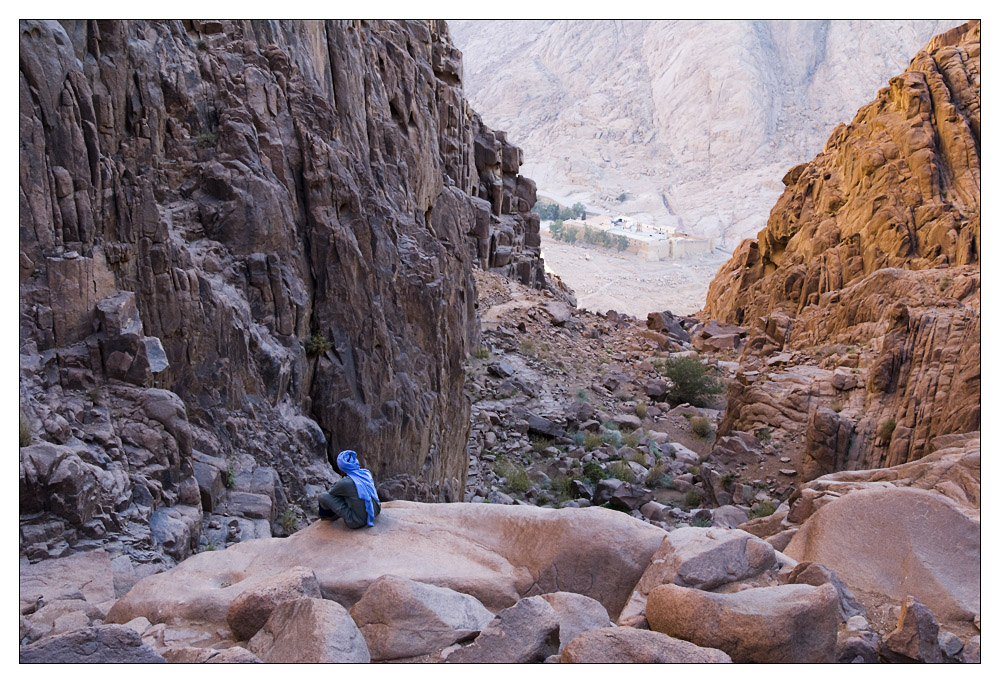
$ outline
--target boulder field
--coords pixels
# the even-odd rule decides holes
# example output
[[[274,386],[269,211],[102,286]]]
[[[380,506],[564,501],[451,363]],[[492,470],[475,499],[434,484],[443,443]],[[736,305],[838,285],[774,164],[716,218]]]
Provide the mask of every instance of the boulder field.
[[[669,532],[623,513],[598,507],[555,510],[530,506],[387,502],[374,528],[350,531],[342,522],[319,521],[289,537],[245,541],[223,550],[199,553],[165,572],[144,577],[115,602],[115,573],[107,553],[98,552],[37,564],[22,579],[22,661],[70,661],[88,637],[101,652],[87,654],[87,661],[250,662],[439,662],[443,663],[530,662],[727,662],[975,661],[978,656],[978,548],[978,529],[951,499],[935,491],[904,484],[897,472],[876,472],[872,478],[898,484],[854,488],[814,512],[792,536],[787,555],[745,530],[688,527]],[[960,515],[970,530],[964,541],[921,529],[932,521],[898,521],[905,544],[877,543],[879,505],[899,505]],[[932,483],[930,472],[955,471],[933,456],[904,466],[914,482]],[[960,540],[975,548],[974,556],[954,549]]]

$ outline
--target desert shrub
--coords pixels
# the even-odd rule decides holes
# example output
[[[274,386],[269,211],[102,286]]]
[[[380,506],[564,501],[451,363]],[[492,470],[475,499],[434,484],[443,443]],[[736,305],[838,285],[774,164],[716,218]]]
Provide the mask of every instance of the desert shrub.
[[[324,353],[328,351],[332,348],[332,343],[323,335],[319,333],[315,333],[305,340],[305,346],[307,354],[312,355],[316,355]]]
[[[554,446],[554,441],[548,438],[535,436],[531,438],[532,448],[533,452],[541,454],[548,448]]]
[[[685,506],[689,508],[697,506],[702,502],[703,498],[702,494],[696,489],[689,489],[685,495],[684,500]]]
[[[838,403],[835,403],[831,406],[832,410],[836,413],[840,413],[843,409],[843,407],[842,403],[836,402]]]
[[[586,442],[586,434],[583,432],[576,432],[573,436],[573,441],[576,446],[584,446]]]
[[[235,466],[232,461],[228,461],[226,471],[222,472],[221,476],[222,482],[226,488],[231,488],[235,482]]]
[[[777,507],[772,501],[759,501],[752,506],[748,516],[752,519],[770,516],[772,514],[776,511]]]
[[[730,472],[723,475],[721,479],[723,486],[727,488],[731,486],[736,480],[738,476],[736,473]]]
[[[564,228],[562,232],[564,240],[569,243],[576,243],[579,231],[576,226],[570,226]]]
[[[25,447],[31,445],[32,436],[30,426],[23,414],[19,414],[19,447]]]
[[[623,202],[625,201],[627,197],[627,192],[623,192],[616,198],[618,202]]]
[[[509,490],[516,493],[522,493],[528,490],[531,484],[530,479],[525,469],[520,466],[514,466],[507,476],[507,485]]]
[[[648,407],[645,402],[640,402],[636,404],[635,413],[640,419],[644,419],[646,416],[648,411]]]
[[[619,479],[623,481],[632,483],[634,479],[634,473],[625,460],[619,460],[609,464],[607,469],[608,473],[611,478]]]
[[[703,416],[692,417],[690,424],[692,430],[698,437],[703,438],[707,437],[711,431],[711,426],[708,419]]]
[[[695,527],[699,527],[704,528],[712,526],[712,519],[707,517],[694,517],[689,522],[690,526]]]
[[[662,485],[662,481],[667,475],[667,468],[666,463],[656,463],[648,472],[643,482],[645,486],[650,488]]]
[[[611,445],[617,448],[621,448],[624,442],[620,431],[614,430],[607,430],[600,436],[602,443]]]
[[[765,426],[759,428],[754,432],[757,439],[762,443],[768,443],[771,439],[771,433],[770,428]]]
[[[583,401],[589,401],[589,397],[588,393],[586,389],[581,388],[577,390],[576,395],[577,399]]]
[[[674,480],[671,474],[666,474],[661,477],[659,481],[659,485],[664,488],[670,489],[674,489]]]
[[[572,499],[571,484],[571,479],[567,476],[561,475],[551,480],[551,487],[556,496],[556,503],[562,503]]]
[[[687,403],[696,406],[704,406],[708,398],[723,391],[722,386],[712,377],[708,373],[705,367],[698,361],[692,358],[682,357],[671,357],[657,363],[661,372],[670,379],[671,384],[668,390],[668,399],[672,404]]]
[[[584,446],[587,451],[591,451],[604,443],[601,437],[597,434],[589,431],[585,436]]]
[[[624,444],[632,448],[636,448],[641,440],[641,430],[635,430],[624,435],[623,440]]]
[[[519,344],[519,349],[522,354],[531,356],[535,355],[535,345],[533,340],[529,339],[522,339]]]
[[[583,464],[583,473],[585,478],[595,485],[601,480],[606,478],[606,474],[603,468],[596,462],[591,461]]]
[[[890,417],[879,427],[878,434],[879,439],[885,442],[889,442],[896,427],[897,423],[894,417]]]
[[[489,350],[484,347],[479,347],[473,351],[473,356],[479,359],[484,359],[489,358],[490,354]]]
[[[291,533],[295,532],[297,530],[299,521],[297,512],[292,507],[286,507],[282,513],[281,522],[282,527],[286,532]]]
[[[212,131],[206,131],[199,134],[195,139],[196,146],[201,147],[210,147],[215,146],[217,139],[217,134]]]
[[[511,465],[505,457],[501,456],[496,459],[493,466],[493,472],[499,477],[506,478],[511,469]]]

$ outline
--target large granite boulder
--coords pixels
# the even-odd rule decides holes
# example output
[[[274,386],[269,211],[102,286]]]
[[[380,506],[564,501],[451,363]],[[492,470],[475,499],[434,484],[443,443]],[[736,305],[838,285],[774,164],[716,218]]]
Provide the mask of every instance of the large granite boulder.
[[[829,584],[818,587],[803,585],[787,585],[748,589],[731,594],[717,594],[668,584],[656,588],[650,593],[646,610],[646,617],[652,629],[702,646],[723,650],[737,662],[778,663],[832,663],[835,657],[839,619],[837,591]]]
[[[562,650],[561,663],[592,664],[608,663],[613,664],[641,663],[645,664],[672,663],[698,664],[703,663],[732,663],[730,656],[718,649],[703,647],[657,632],[625,627],[610,627],[586,631],[575,638]]]
[[[523,599],[513,606],[499,612],[496,616],[482,631],[471,645],[451,653],[445,661],[451,663],[540,663],[558,652],[560,624],[558,615],[551,605],[541,595]]]
[[[559,647],[560,651],[572,640],[578,635],[586,631],[613,626],[606,609],[602,604],[592,598],[575,593],[561,591],[540,596],[556,611],[559,622]]]
[[[66,632],[51,636],[20,649],[19,662],[25,663],[77,664],[86,663],[112,664],[125,663],[141,664],[150,663],[164,663],[165,659],[148,645],[144,643],[138,634],[130,628],[119,625],[103,625]]]
[[[798,560],[817,562],[830,569],[852,589],[879,594],[897,602],[911,594],[942,619],[970,620],[980,612],[981,530],[978,519],[971,518],[951,499],[932,491],[916,488],[887,485],[882,488],[855,491],[830,502],[811,515],[785,549],[786,554]]]
[[[121,624],[140,616],[159,621],[214,624],[225,628],[227,610],[240,594],[297,565],[314,571],[323,596],[351,608],[378,578],[388,574],[443,587],[473,596],[493,612],[510,606],[526,595],[563,591],[580,593],[598,600],[611,614],[620,611],[666,532],[618,512],[599,508],[553,510],[528,506],[502,506],[467,504],[430,504],[394,500],[386,503],[374,527],[350,531],[343,524],[319,521],[288,538],[245,541],[223,550],[195,555],[169,571],[144,578],[109,610],[108,621]]]
[[[239,640],[249,640],[264,626],[274,609],[281,603],[302,598],[322,598],[317,578],[312,570],[302,567],[293,567],[285,571],[273,576],[238,595],[231,603],[226,615],[226,620],[235,637]]]
[[[443,649],[457,642],[474,638],[495,617],[476,598],[442,587],[388,575],[375,580],[349,612],[366,640],[372,661],[386,661],[430,654]]]
[[[775,566],[775,552],[771,545],[744,531],[716,528],[684,527],[669,533],[657,550],[635,587],[618,619],[619,624],[630,623],[642,617],[648,595],[655,587],[667,583],[707,590],[753,577]]]
[[[308,598],[280,603],[271,614],[266,624],[247,644],[247,649],[266,663],[368,663],[370,659],[365,640],[347,611],[338,603],[328,600]]]

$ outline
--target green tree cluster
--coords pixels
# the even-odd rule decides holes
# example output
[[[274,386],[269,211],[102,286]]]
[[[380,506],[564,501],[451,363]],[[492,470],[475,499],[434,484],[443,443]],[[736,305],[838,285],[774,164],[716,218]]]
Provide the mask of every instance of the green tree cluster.
[[[586,219],[586,210],[583,204],[578,202],[571,207],[561,207],[557,204],[553,203],[546,203],[538,202],[531,210],[538,214],[541,220],[562,221],[573,219]]]
[[[721,393],[723,389],[716,380],[707,373],[705,366],[695,359],[684,357],[672,357],[654,363],[654,366],[671,380],[671,385],[668,391],[668,400],[673,404],[688,403],[694,406],[703,407],[708,399],[715,394]]]

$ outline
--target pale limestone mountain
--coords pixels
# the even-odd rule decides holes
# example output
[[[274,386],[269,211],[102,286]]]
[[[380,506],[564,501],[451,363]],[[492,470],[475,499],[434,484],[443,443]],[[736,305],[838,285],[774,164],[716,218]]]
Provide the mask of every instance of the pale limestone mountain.
[[[918,21],[499,21],[450,21],[455,42],[464,54],[465,96],[492,126],[503,129],[525,150],[523,172],[537,181],[540,194],[674,226],[708,236],[721,236],[728,249],[762,229],[783,187],[780,179],[790,167],[819,153],[835,124],[848,120],[936,34],[959,24],[960,20]],[[628,197],[623,203],[615,200],[623,191]]]

